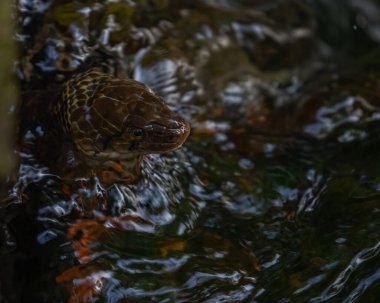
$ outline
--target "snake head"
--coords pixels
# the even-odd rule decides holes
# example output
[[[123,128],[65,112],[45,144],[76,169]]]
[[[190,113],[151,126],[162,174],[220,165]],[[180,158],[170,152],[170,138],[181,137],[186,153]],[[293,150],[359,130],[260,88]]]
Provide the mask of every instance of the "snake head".
[[[130,159],[134,157],[152,153],[162,153],[172,151],[178,148],[184,143],[190,132],[190,124],[180,116],[169,109],[164,102],[147,87],[141,83],[130,79],[120,79],[95,71],[90,71],[84,74],[80,74],[66,83],[63,93],[63,99],[57,111],[61,112],[60,119],[66,131],[71,137],[78,150],[88,157],[94,159],[110,159],[119,160]]]
[[[134,114],[126,116],[125,123],[126,129],[121,139],[114,143],[116,147],[120,143],[125,142],[129,142],[128,151],[145,154],[154,153],[162,153],[172,151],[180,147],[184,143],[190,132],[190,124],[184,119],[170,110],[161,99],[150,92],[143,96],[144,100],[136,100],[132,105]]]

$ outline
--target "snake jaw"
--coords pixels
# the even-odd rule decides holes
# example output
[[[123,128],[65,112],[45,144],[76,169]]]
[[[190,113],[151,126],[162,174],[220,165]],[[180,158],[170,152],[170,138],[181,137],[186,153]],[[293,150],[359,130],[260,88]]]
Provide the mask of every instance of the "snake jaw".
[[[163,153],[172,151],[180,148],[187,138],[190,132],[190,127],[189,123],[181,118],[178,118],[177,122],[168,126],[164,126],[155,122],[147,123],[144,127],[135,129],[141,129],[144,135],[138,138],[131,135],[133,133],[133,129],[128,131],[126,135],[121,137],[118,143],[114,142],[113,147],[121,152],[121,154],[125,153],[136,154],[142,154]]]
[[[160,125],[150,124],[145,128],[146,132],[146,139],[142,146],[143,152],[148,153],[160,153],[169,152],[180,148],[187,138],[190,132],[190,126],[188,122],[184,120],[178,123],[175,128]]]

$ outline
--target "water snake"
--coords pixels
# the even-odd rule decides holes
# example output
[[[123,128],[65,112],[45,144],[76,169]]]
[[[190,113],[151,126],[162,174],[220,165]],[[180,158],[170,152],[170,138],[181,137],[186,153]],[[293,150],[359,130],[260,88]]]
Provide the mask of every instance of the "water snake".
[[[91,70],[77,74],[63,85],[61,92],[48,108],[50,118],[53,122],[49,127],[54,129],[53,141],[57,139],[59,145],[64,145],[70,141],[77,165],[81,173],[87,171],[96,176],[104,183],[109,184],[116,182],[130,183],[139,178],[141,161],[145,154],[167,152],[177,149],[183,144],[190,132],[190,124],[180,116],[169,109],[167,105],[144,84],[131,79],[117,78],[92,68]],[[59,160],[55,161],[55,166],[62,166],[62,159],[67,159],[66,155]]]

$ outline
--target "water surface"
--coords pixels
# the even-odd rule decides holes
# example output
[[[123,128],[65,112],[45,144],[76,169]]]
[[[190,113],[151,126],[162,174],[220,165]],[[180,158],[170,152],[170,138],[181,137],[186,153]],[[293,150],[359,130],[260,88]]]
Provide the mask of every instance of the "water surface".
[[[33,152],[22,153],[18,178],[3,187],[11,188],[1,210],[4,221],[2,264],[2,287],[5,302],[338,302],[377,302],[380,297],[380,216],[379,65],[380,60],[378,24],[380,9],[374,1],[210,1],[97,1],[21,0],[17,2],[19,30],[16,36],[21,54],[16,66],[22,91],[36,93],[58,85],[77,71],[89,65],[101,65],[112,73],[127,75],[148,85],[176,111],[192,123],[192,134],[181,150],[169,154],[149,156],[144,163],[142,180],[134,185],[113,185],[108,188],[90,181],[67,196],[50,168],[37,160],[35,153],[55,153],[48,146],[35,148]],[[24,97],[20,120],[26,132],[44,135],[38,122],[39,110],[35,98]]]

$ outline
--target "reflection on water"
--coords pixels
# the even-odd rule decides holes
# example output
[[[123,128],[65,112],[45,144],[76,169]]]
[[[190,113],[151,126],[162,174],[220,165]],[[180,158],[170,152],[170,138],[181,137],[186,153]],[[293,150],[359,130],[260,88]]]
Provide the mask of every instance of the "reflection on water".
[[[374,1],[255,1],[100,1],[20,0],[17,4],[20,29],[16,37],[20,45],[21,55],[16,67],[24,95],[20,118],[24,146],[19,149],[20,163],[17,179],[7,186],[11,189],[0,210],[2,247],[0,262],[2,268],[0,289],[6,302],[352,302],[376,302],[380,295],[379,280],[380,180],[379,137],[379,69],[378,32],[379,8]],[[138,183],[106,187],[94,178],[61,181],[41,159],[49,158],[56,152],[40,142],[47,130],[40,113],[52,97],[50,91],[57,93],[62,82],[76,71],[100,65],[111,73],[130,76],[145,83],[166,100],[171,108],[192,122],[192,134],[181,150],[167,154],[149,156],[144,160],[142,178]]]

